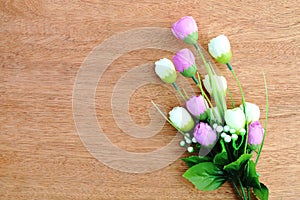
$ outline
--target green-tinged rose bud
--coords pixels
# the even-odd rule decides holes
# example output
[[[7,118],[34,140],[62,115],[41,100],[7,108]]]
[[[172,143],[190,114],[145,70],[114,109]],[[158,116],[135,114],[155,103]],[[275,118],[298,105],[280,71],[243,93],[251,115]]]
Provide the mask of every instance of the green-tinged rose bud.
[[[225,94],[224,95],[226,94],[227,86],[227,82],[224,76],[213,75],[213,79],[214,83],[216,83],[217,88],[218,92],[222,92],[221,91]],[[212,95],[212,88],[210,84],[210,80],[208,75],[205,75],[205,78],[203,80],[203,84],[205,88],[210,95]]]
[[[245,127],[246,119],[245,121],[245,116],[243,112],[240,108],[236,108],[232,109],[229,109],[225,111],[225,121],[227,125],[234,129],[238,131],[239,130]]]
[[[177,75],[175,68],[171,60],[167,59],[166,57],[155,62],[155,72],[160,78],[160,79],[166,83],[174,83],[176,81]]]
[[[175,126],[181,130],[181,131],[186,132],[190,131],[194,126],[194,122],[191,116],[185,108],[181,107],[174,107],[169,113],[169,117],[171,121]]]
[[[223,35],[219,35],[211,40],[210,41],[208,45],[209,52],[213,58],[214,57],[217,61],[218,62],[224,64],[228,63],[231,59],[232,55],[231,50],[230,43],[227,37]]]
[[[252,123],[250,122],[258,121],[260,116],[260,111],[259,107],[255,104],[247,102],[245,102],[245,109],[246,119],[247,123]],[[243,111],[243,105],[240,105],[240,107]]]

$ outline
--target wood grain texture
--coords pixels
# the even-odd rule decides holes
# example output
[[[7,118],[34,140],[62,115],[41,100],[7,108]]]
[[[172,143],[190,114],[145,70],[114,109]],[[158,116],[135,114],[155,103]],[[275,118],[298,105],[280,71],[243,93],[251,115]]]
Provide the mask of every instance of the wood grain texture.
[[[299,55],[300,9],[298,1],[245,0],[233,1],[178,0],[161,2],[156,0],[133,1],[53,0],[1,0],[0,5],[1,24],[0,33],[0,59],[1,63],[0,86],[0,199],[234,199],[231,187],[227,184],[216,191],[208,192],[198,191],[180,176],[186,168],[180,159],[160,170],[144,174],[134,174],[122,172],[109,168],[89,154],[77,134],[72,111],[72,93],[76,75],[82,63],[93,48],[111,36],[121,32],[141,27],[170,27],[174,21],[185,15],[192,15],[199,25],[200,43],[205,48],[210,38],[222,33],[230,38],[234,55],[232,62],[245,90],[247,100],[260,105],[264,120],[264,91],[261,73],[262,69],[267,75],[270,97],[270,115],[267,138],[258,167],[262,181],[270,188],[270,199],[300,199],[299,134],[300,119],[298,114],[300,101],[299,70]],[[114,120],[111,109],[111,97],[114,86],[120,77],[132,68],[146,62],[153,62],[164,56],[171,58],[172,53],[150,49],[141,49],[123,55],[111,64],[99,81],[95,97],[97,116],[104,131],[114,144],[128,151],[137,152],[152,151],[167,144],[170,138],[176,132],[167,124],[162,131],[154,137],[143,140],[132,138],[119,129]],[[146,85],[134,91],[128,109],[134,122],[140,125],[149,123],[148,110],[151,105],[150,99],[155,99],[164,105],[166,110],[176,105],[176,100],[173,93],[161,87],[153,85]],[[239,101],[237,89],[232,79],[227,79],[237,102]],[[220,70],[227,78],[231,76],[223,66],[219,66]]]

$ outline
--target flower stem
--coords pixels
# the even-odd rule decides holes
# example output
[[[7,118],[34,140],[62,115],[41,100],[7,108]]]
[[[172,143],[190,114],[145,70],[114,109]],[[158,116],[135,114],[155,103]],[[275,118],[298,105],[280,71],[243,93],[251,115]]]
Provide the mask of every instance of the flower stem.
[[[230,182],[233,186],[233,187],[237,194],[240,200],[244,200],[243,199],[239,190],[234,180],[230,180]]]
[[[199,83],[195,76],[192,77],[192,78],[196,85],[200,84]]]
[[[175,81],[173,84],[172,82],[172,84],[175,89],[183,99],[185,102],[187,100],[184,95],[183,95],[181,91]]]
[[[252,199],[251,198],[251,195],[250,188],[251,187],[247,186],[248,200]]]
[[[240,177],[237,178],[237,179],[242,191],[243,196],[244,200],[248,199],[247,198],[244,188],[244,186],[242,184]]]
[[[255,165],[257,165],[262,149],[263,145],[264,145],[264,141],[266,136],[267,129],[268,119],[268,108],[269,110],[268,90],[267,86],[266,77],[264,73],[263,72],[264,82],[265,87],[266,99],[266,114],[265,119],[264,130],[264,134],[262,142],[260,147],[256,158]]]

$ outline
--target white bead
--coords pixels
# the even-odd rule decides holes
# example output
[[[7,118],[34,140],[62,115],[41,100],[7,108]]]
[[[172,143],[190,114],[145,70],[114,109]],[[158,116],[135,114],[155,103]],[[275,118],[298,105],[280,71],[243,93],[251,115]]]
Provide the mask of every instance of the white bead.
[[[224,141],[227,143],[231,142],[231,136],[227,135],[224,137]]]
[[[186,138],[185,139],[185,140],[187,144],[191,144],[192,142],[190,139]]]
[[[221,126],[217,126],[216,130],[219,134],[220,133],[223,131],[223,127]]]
[[[187,150],[190,154],[191,153],[194,151],[194,148],[190,146],[190,147],[187,148]]]
[[[195,137],[193,137],[192,140],[193,143],[197,143],[197,141]]]
[[[230,129],[229,133],[230,132],[232,134],[236,132],[236,130],[234,129]]]
[[[215,129],[216,129],[218,125],[215,123],[213,125],[214,130]]]
[[[185,141],[181,140],[183,141],[180,141],[180,146],[183,146],[181,147],[185,146],[186,142],[185,144]]]
[[[227,125],[225,125],[223,130],[226,132],[228,132],[230,129],[231,128]]]
[[[232,137],[233,142],[234,141],[238,139],[238,135],[236,134],[232,134],[231,139]]]
[[[227,135],[224,131],[222,134],[221,132],[221,137],[223,138]]]

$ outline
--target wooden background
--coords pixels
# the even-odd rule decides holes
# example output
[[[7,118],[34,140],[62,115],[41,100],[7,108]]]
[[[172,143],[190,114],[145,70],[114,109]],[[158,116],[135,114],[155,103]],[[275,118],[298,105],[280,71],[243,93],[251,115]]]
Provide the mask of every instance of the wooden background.
[[[264,91],[261,73],[263,69],[267,75],[270,97],[270,114],[267,138],[258,167],[262,180],[270,188],[270,199],[300,199],[299,154],[299,80],[299,50],[300,12],[299,1],[293,0],[273,1],[269,0],[211,1],[204,0],[170,1],[161,2],[156,0],[133,1],[53,0],[1,0],[0,5],[1,24],[0,33],[0,96],[0,199],[234,199],[231,187],[227,184],[214,192],[199,192],[180,176],[186,168],[182,161],[178,160],[164,168],[150,173],[140,174],[125,173],[109,168],[89,154],[77,134],[72,111],[72,93],[76,75],[83,61],[94,48],[106,39],[118,33],[141,27],[171,27],[171,24],[184,15],[192,15],[199,25],[200,44],[206,48],[209,39],[221,33],[225,34],[230,38],[234,55],[232,62],[245,90],[247,100],[260,105],[264,120]],[[157,136],[143,140],[129,137],[116,125],[111,110],[111,97],[114,86],[120,77],[133,67],[148,62],[152,63],[162,57],[172,58],[172,53],[165,51],[149,49],[140,49],[123,55],[112,63],[102,76],[97,88],[95,101],[98,120],[107,136],[114,144],[127,151],[138,152],[152,151],[167,144],[176,131],[167,125]],[[149,84],[137,89],[131,98],[128,108],[133,121],[139,125],[147,125],[149,121],[148,111],[151,106],[150,99],[154,99],[168,110],[177,104],[174,94],[160,85]],[[221,72],[226,76],[236,101],[239,101],[237,88],[225,67],[218,65]]]

